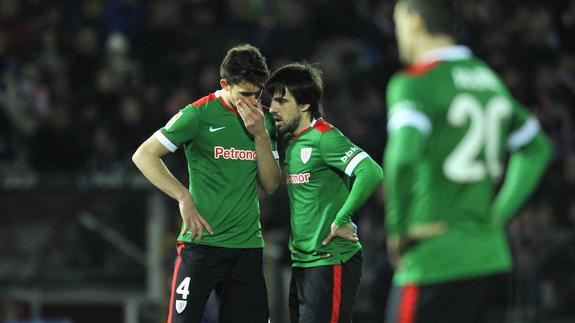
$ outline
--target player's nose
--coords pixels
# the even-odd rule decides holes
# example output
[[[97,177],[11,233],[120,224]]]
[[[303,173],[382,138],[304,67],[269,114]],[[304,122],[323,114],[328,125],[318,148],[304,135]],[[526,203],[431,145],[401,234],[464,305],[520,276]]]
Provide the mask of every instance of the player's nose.
[[[277,115],[277,109],[276,104],[273,103],[275,102],[272,102],[269,107],[269,110],[272,115],[273,116]]]

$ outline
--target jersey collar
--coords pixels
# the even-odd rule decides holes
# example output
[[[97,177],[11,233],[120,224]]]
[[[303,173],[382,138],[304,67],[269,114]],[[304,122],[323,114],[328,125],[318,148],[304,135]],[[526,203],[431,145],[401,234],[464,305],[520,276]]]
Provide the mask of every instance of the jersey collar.
[[[472,57],[472,52],[468,47],[461,45],[453,45],[455,46],[450,46],[435,48],[424,53],[421,58],[420,61],[424,63],[427,63],[435,61],[453,61],[466,59]]]
[[[236,114],[238,114],[238,113],[237,109],[233,107],[226,103],[224,99],[223,98],[221,90],[217,90],[214,94],[220,101],[224,106],[226,108],[232,112]]]
[[[291,135],[294,140],[296,140],[304,134],[311,130],[315,125],[318,119],[314,118],[313,118],[311,122],[309,127],[308,127],[296,134],[293,134]]]

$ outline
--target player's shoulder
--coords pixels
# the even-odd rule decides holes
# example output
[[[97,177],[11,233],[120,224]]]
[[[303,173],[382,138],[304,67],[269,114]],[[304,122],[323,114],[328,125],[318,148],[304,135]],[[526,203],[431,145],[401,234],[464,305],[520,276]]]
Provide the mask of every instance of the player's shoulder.
[[[420,62],[409,65],[399,72],[401,74],[406,78],[410,80],[417,80],[429,75],[434,71],[438,69],[442,63],[442,61],[437,60],[435,61],[430,61]]]
[[[337,128],[328,122],[323,119],[324,118],[318,118],[314,123],[312,128],[320,132],[321,133],[325,133],[333,130],[337,130]]]
[[[405,69],[395,73],[390,80],[387,87],[386,95],[388,106],[390,107],[398,103],[406,100],[415,101],[419,100],[429,89],[428,82],[424,82],[421,77],[415,77],[407,73]]]
[[[218,99],[219,101],[219,94],[218,96],[216,91],[207,95],[193,102],[188,106],[190,106],[194,108],[198,108],[207,107],[213,103],[217,102]]]
[[[304,130],[299,134],[292,137],[297,138],[304,136],[308,139],[305,139],[311,144],[315,144],[319,145],[321,141],[323,141],[325,136],[330,137],[339,132],[335,126],[326,121],[322,118],[318,118],[313,120],[310,127]]]
[[[403,93],[408,93],[412,94],[417,93],[419,88],[425,88],[428,86],[430,77],[439,68],[442,63],[441,61],[434,61],[432,62],[425,62],[412,64],[397,72],[391,78],[387,88],[388,95],[394,96]]]
[[[345,136],[337,127],[321,118],[314,123],[313,128],[317,131],[318,135],[317,138],[319,143],[332,140],[336,140],[341,138],[345,138]]]
[[[411,84],[416,83],[422,81],[426,77],[431,75],[435,71],[439,69],[443,62],[438,60],[433,61],[427,61],[414,63],[407,66],[402,69],[394,74],[391,81],[398,83]]]

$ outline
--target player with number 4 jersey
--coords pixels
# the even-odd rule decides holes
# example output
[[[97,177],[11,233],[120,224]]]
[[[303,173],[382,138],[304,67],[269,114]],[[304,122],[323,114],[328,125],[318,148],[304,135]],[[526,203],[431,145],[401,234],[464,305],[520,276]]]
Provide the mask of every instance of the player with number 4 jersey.
[[[536,187],[551,156],[550,144],[534,116],[513,98],[498,76],[466,47],[455,45],[452,35],[455,16],[451,0],[399,0],[395,9],[396,31],[401,58],[410,65],[391,79],[387,93],[388,119],[388,140],[384,161],[385,172],[386,224],[389,254],[397,268],[393,278],[394,286],[388,311],[388,322],[501,322],[507,293],[505,273],[510,271],[512,264],[504,228],[505,224],[518,210]],[[510,157],[503,186],[498,191],[498,182],[504,173],[507,152]]]
[[[264,323],[269,322],[269,314],[266,285],[263,273],[263,240],[260,222],[260,213],[256,182],[269,194],[274,193],[280,178],[279,158],[275,149],[275,128],[270,114],[264,111],[259,99],[269,72],[265,59],[257,48],[247,44],[236,46],[228,51],[220,67],[221,89],[184,107],[163,127],[142,144],[133,156],[134,163],[153,184],[178,202],[182,225],[178,238],[177,255],[171,285],[171,291],[167,323],[201,323],[206,302],[213,290],[219,297],[219,323],[243,322]],[[189,189],[183,186],[169,171],[160,159],[170,152],[174,152],[181,147],[188,163],[189,179]]]

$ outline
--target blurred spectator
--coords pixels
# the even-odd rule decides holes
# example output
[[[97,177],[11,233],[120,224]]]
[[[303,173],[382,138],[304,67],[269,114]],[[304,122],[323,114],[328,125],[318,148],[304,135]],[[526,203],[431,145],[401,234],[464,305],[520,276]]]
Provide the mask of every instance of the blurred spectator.
[[[77,134],[81,129],[76,126],[72,117],[72,113],[64,106],[56,106],[50,115],[49,119],[43,122],[30,141],[30,161],[35,170],[44,173],[48,173],[52,172],[61,173],[67,172],[74,173],[82,170],[85,164],[86,153],[84,144],[78,140],[79,138]]]

